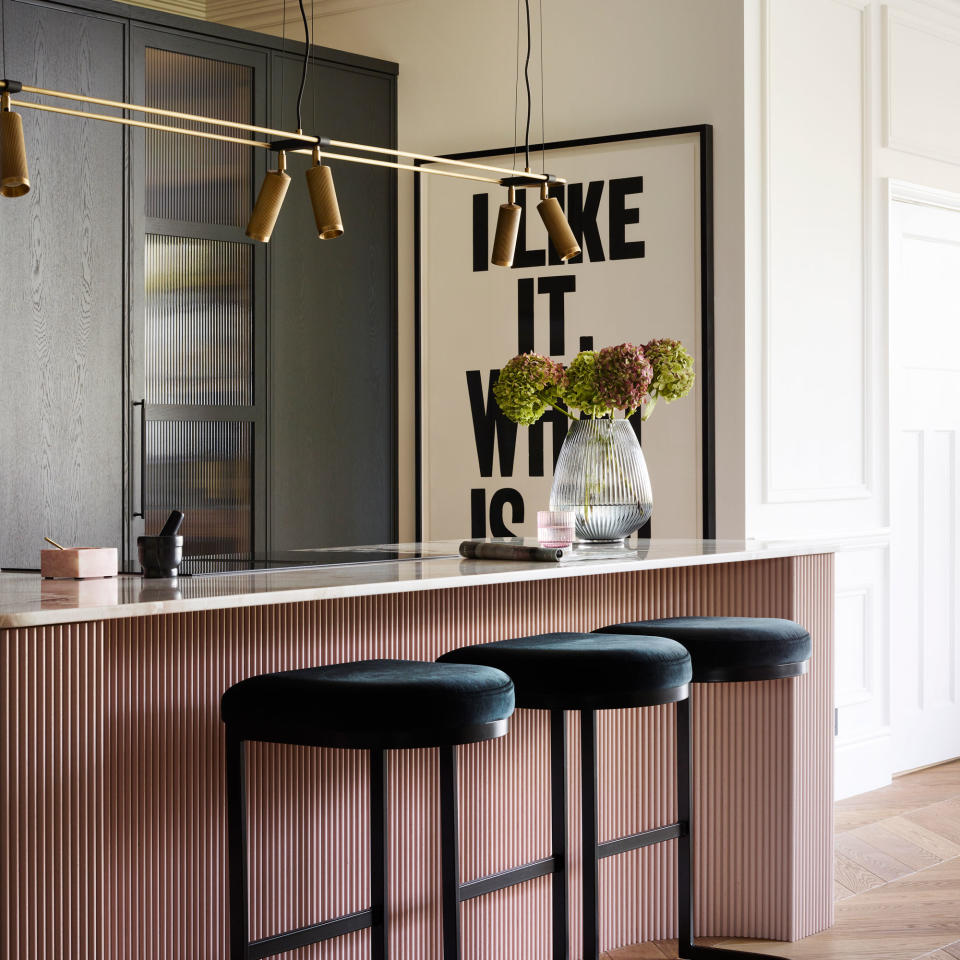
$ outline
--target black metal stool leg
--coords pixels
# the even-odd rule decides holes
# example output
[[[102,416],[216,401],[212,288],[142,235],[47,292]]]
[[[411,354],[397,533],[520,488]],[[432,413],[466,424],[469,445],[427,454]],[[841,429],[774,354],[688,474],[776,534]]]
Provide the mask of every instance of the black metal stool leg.
[[[770,955],[739,950],[695,945],[694,933],[693,850],[692,769],[691,699],[677,702],[677,762],[678,818],[681,823],[686,822],[687,828],[678,840],[678,956],[684,960],[729,960],[734,957],[743,960],[778,960]]]
[[[555,862],[552,884],[553,924],[553,960],[569,960],[568,880],[567,855],[567,747],[565,711],[553,709],[550,713],[551,773],[551,804],[552,852]]]
[[[600,948],[599,939],[599,866],[597,846],[598,829],[596,712],[584,709],[581,714],[581,782],[582,816],[582,848],[583,960],[598,960]]]
[[[688,959],[694,946],[693,913],[692,810],[691,786],[692,778],[692,758],[690,734],[690,698],[685,698],[676,704],[678,821],[687,827],[678,839],[678,921],[679,957]]]
[[[388,960],[389,914],[387,855],[389,841],[388,818],[387,751],[380,749],[370,750],[370,813],[371,875],[371,906],[373,914],[373,922],[371,934],[371,950],[372,960]]]
[[[442,954],[443,960],[460,960],[461,950],[459,896],[460,878],[459,862],[457,756],[457,746],[440,747],[440,788],[442,903],[443,920],[442,937],[443,947]]]
[[[245,781],[245,745],[243,740],[231,731],[228,726],[226,740],[226,784],[228,815],[229,924],[230,944],[230,960],[247,960],[249,937],[248,903],[247,842]]]

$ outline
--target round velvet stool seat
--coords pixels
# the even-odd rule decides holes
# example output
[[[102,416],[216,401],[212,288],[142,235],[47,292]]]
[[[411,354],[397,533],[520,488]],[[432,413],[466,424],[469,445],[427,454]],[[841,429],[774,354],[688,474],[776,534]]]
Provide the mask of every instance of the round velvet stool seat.
[[[808,672],[812,646],[810,634],[804,627],[790,620],[774,618],[692,616],[620,623],[605,627],[595,632],[598,639],[609,636],[668,637],[682,644],[691,656],[694,683],[753,682],[799,677]],[[689,910],[681,919],[679,957],[689,959],[730,957],[755,958],[767,955],[695,945]],[[688,861],[680,867],[680,904],[692,903],[692,851],[688,842],[683,853]],[[684,743],[679,744],[690,779],[692,756],[690,738],[689,705],[688,701],[681,710],[686,716],[682,723]],[[689,797],[685,807],[689,821]]]
[[[565,710],[581,711],[581,760],[583,947],[583,960],[596,960],[599,956],[599,860],[686,834],[684,823],[671,824],[603,843],[598,842],[597,710],[641,707],[686,702],[691,674],[690,656],[683,646],[668,638],[616,636],[604,638],[582,633],[549,633],[460,648],[441,656],[441,663],[478,665],[500,669],[514,681],[517,708],[550,711],[550,740],[552,857],[530,864],[523,865],[493,876],[460,884],[456,855],[457,777],[454,754],[449,750],[441,751],[441,815],[444,840],[444,960],[460,956],[459,901],[553,873],[553,960],[568,960],[566,748]]]
[[[693,667],[693,682],[744,682],[795,677],[807,672],[811,655],[811,639],[807,630],[793,621],[775,618],[727,617],[679,617],[616,624],[597,630],[598,634],[669,637],[684,645],[690,654]]]
[[[514,686],[507,674],[489,667],[396,660],[369,660],[253,676],[230,687],[221,698],[221,716],[226,728],[226,762],[229,850],[230,960],[244,960],[272,956],[370,927],[373,960],[388,958],[387,867],[388,777],[387,750],[436,747],[456,750],[456,745],[483,741],[505,736],[514,707]],[[303,746],[368,750],[370,755],[371,908],[254,941],[249,940],[245,773],[245,741],[257,741]]]

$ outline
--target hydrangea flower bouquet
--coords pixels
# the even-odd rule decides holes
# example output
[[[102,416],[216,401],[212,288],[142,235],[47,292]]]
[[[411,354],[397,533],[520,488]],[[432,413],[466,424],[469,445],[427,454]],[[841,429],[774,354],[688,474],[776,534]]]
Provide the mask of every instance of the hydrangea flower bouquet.
[[[578,539],[597,541],[620,540],[644,524],[652,512],[652,492],[643,454],[629,419],[639,411],[642,420],[648,420],[660,398],[667,404],[688,395],[695,379],[693,358],[678,340],[656,339],[641,347],[626,343],[596,351],[581,351],[567,367],[535,352],[516,356],[503,367],[492,393],[503,414],[520,425],[531,425],[539,421],[549,408],[558,410],[574,421],[561,449],[551,491],[550,510],[574,510]]]

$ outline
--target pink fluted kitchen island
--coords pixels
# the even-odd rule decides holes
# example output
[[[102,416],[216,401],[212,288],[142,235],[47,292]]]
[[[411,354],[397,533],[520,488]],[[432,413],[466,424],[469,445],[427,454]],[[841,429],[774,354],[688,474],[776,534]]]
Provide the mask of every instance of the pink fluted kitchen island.
[[[431,660],[455,646],[555,630],[589,631],[616,621],[693,614],[785,617],[803,623],[814,638],[810,673],[795,680],[693,686],[697,935],[796,940],[832,924],[833,552],[837,545],[743,541],[651,541],[635,559],[554,564],[459,560],[453,543],[423,545],[427,559],[152,581],[43,581],[35,574],[0,573],[0,955],[13,960],[220,960],[226,957],[226,845],[221,692],[250,674],[378,656]],[[249,780],[252,936],[259,937],[367,907],[367,759],[362,752],[251,745]],[[518,711],[508,738],[461,748],[461,870],[466,881],[549,855],[549,787],[546,713]],[[392,956],[398,960],[439,960],[437,752],[418,750],[390,754]],[[673,706],[600,714],[600,837],[609,839],[676,820]],[[604,949],[675,936],[676,840],[601,862]],[[550,878],[546,877],[463,905],[464,956],[473,960],[549,960]],[[311,960],[367,960],[369,930],[295,953]],[[571,884],[578,885],[579,811],[571,779]],[[577,777],[578,725],[568,716],[571,778]],[[579,896],[571,889],[571,943],[577,944]]]

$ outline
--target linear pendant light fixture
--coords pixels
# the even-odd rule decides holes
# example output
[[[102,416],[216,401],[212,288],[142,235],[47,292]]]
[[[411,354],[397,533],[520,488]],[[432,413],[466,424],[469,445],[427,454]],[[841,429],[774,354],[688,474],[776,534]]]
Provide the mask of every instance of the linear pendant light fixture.
[[[512,266],[523,209],[516,203],[516,188],[540,186],[540,201],[537,208],[560,260],[564,262],[580,254],[581,250],[557,199],[549,194],[548,182],[557,182],[555,178],[539,177],[531,172],[530,161],[530,134],[532,99],[529,72],[531,53],[531,27],[530,0],[524,0],[526,19],[526,53],[524,71],[527,104],[524,148],[525,174],[500,181],[508,187],[508,202],[500,205],[491,261],[493,265],[507,267]],[[539,25],[541,37],[541,77],[542,73],[542,14]],[[543,83],[541,78],[541,108],[543,103]],[[516,108],[513,122],[516,129]],[[545,139],[541,128],[541,139]]]
[[[11,107],[88,119],[272,151],[278,155],[277,169],[267,171],[247,227],[247,235],[260,242],[269,242],[292,178],[285,170],[289,156],[311,156],[312,164],[305,173],[319,239],[342,237],[344,229],[330,167],[321,161],[332,160],[505,186],[509,188],[509,203],[501,207],[493,263],[510,266],[519,228],[521,209],[515,202],[515,190],[540,186],[542,199],[538,208],[558,253],[564,261],[580,252],[557,199],[548,195],[548,185],[567,181],[547,172],[533,173],[529,167],[530,91],[527,71],[528,104],[526,149],[527,169],[522,175],[507,168],[307,134],[302,130],[301,107],[312,40],[302,0],[298,0],[305,31],[305,48],[297,108],[298,128],[295,132],[45,88],[0,78],[0,197],[17,198],[31,191],[21,117]],[[21,99],[20,93],[76,103],[81,109]],[[108,115],[91,109],[92,105],[123,111],[123,115]],[[527,67],[530,55],[529,0],[525,0],[528,24]],[[176,125],[180,120],[214,129],[195,129]],[[427,162],[433,166],[420,166],[409,161]]]

